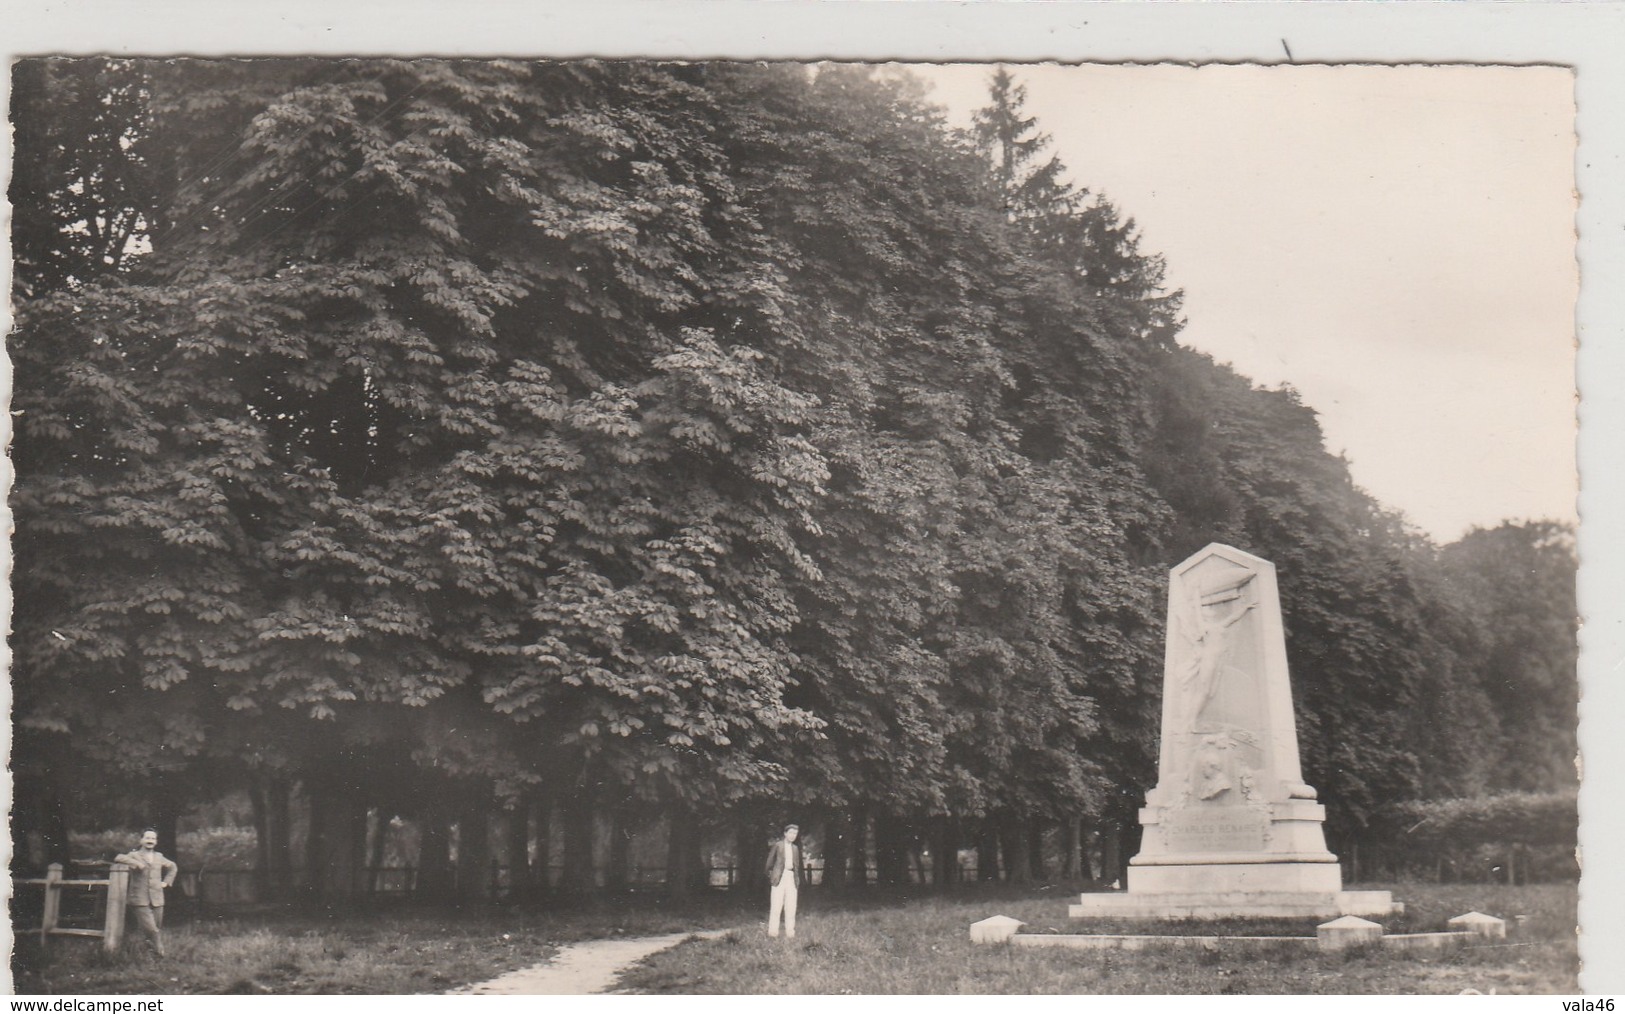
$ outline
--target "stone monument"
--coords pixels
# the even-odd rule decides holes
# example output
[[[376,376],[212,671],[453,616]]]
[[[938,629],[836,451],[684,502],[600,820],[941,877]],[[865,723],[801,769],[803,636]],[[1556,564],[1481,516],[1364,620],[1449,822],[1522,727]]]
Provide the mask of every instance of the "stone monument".
[[[1275,571],[1272,563],[1224,545],[1212,544],[1171,570],[1158,779],[1140,812],[1142,850],[1130,861],[1125,893],[1085,894],[1070,911],[1072,916],[1179,917],[1386,915],[1399,910],[1387,892],[1343,892],[1337,858],[1327,850],[1323,829],[1325,808],[1302,778]]]

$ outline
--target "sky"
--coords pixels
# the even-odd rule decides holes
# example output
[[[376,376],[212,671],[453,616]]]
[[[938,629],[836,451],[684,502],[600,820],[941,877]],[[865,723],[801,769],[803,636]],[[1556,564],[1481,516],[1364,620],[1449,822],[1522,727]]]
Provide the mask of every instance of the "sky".
[[[1576,520],[1574,313],[1576,295],[1573,78],[1567,69],[1547,67],[1127,65],[1011,66],[1028,91],[1026,104],[1077,183],[1109,198],[1140,226],[1142,249],[1166,257],[1168,283],[1185,291],[1186,342],[1269,388],[1288,383],[1318,414],[1331,452],[1346,455],[1356,483],[1443,542],[1508,519]],[[958,124],[986,100],[987,65],[916,67]]]

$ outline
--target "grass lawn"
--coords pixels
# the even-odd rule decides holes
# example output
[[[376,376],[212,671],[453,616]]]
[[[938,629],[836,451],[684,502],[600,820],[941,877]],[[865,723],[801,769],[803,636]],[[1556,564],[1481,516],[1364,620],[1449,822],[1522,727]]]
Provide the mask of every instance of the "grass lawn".
[[[156,959],[137,941],[119,956],[104,956],[95,940],[16,938],[12,967],[16,991],[23,994],[210,993],[396,994],[441,992],[545,961],[565,942],[733,926],[737,931],[711,941],[690,941],[640,964],[621,977],[622,991],[645,993],[819,994],[824,993],[1455,993],[1470,988],[1486,993],[1576,993],[1575,886],[1401,885],[1390,888],[1408,905],[1406,917],[1386,923],[1390,932],[1442,929],[1445,919],[1474,909],[1509,919],[1506,944],[1443,954],[1352,953],[1329,956],[1284,945],[1244,951],[1092,952],[972,946],[968,924],[996,913],[1026,921],[1030,932],[1113,932],[1126,926],[1066,919],[1071,892],[1058,888],[1025,890],[969,885],[950,895],[868,893],[846,898],[803,892],[798,939],[792,942],[765,938],[766,899],[708,895],[679,906],[645,895],[552,912],[492,909],[449,912],[386,908],[331,918],[277,912],[176,924],[165,932],[169,958]],[[1313,923],[1230,921],[1218,924],[1224,933],[1313,935]]]
[[[679,907],[645,896],[552,912],[534,912],[497,908],[451,912],[388,908],[331,918],[272,911],[259,915],[180,922],[165,929],[166,959],[153,956],[130,923],[131,940],[120,955],[103,955],[98,939],[55,938],[42,949],[37,936],[17,934],[12,962],[15,991],[22,994],[105,993],[207,994],[394,994],[437,993],[546,961],[566,942],[736,925],[743,921],[739,900],[708,896]]]
[[[711,941],[692,941],[646,960],[620,979],[620,990],[642,993],[840,994],[845,993],[992,994],[1457,993],[1470,988],[1484,993],[1577,993],[1576,892],[1573,885],[1396,885],[1389,888],[1408,905],[1406,917],[1384,923],[1389,932],[1442,931],[1446,919],[1474,909],[1509,920],[1509,938],[1502,944],[1431,954],[1361,951],[1331,955],[1286,944],[1201,951],[1098,952],[971,945],[968,924],[996,913],[1028,922],[1028,932],[1156,932],[1143,925],[1066,919],[1068,896],[1055,891],[1039,896],[969,890],[954,896],[913,898],[891,907],[859,909],[824,906],[808,892],[795,941],[767,939],[763,912],[748,929]],[[1168,928],[1169,932],[1313,936],[1313,923],[1228,921]]]

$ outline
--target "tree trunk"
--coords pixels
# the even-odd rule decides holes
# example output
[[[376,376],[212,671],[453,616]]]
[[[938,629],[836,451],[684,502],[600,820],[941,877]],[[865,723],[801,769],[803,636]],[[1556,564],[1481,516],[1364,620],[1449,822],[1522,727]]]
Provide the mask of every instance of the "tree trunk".
[[[822,886],[832,891],[839,891],[846,887],[850,848],[850,821],[847,811],[842,808],[832,810],[826,824],[826,838],[822,846],[824,864],[822,880]]]
[[[302,890],[307,900],[320,900],[325,887],[324,870],[324,848],[328,816],[318,790],[307,783],[304,792],[307,816],[303,861],[304,871]]]
[[[268,892],[260,896],[261,900],[286,901],[293,896],[291,798],[292,786],[286,777],[274,777],[265,782],[264,791],[266,806],[267,848],[266,852],[269,886]]]
[[[534,894],[534,879],[530,864],[530,807],[526,800],[518,799],[506,814],[504,851],[508,870],[508,889],[507,900],[516,904],[529,902]]]
[[[668,815],[667,826],[667,854],[664,880],[669,896],[674,899],[685,899],[691,895],[690,883],[685,871],[684,854],[684,830],[689,820],[687,809],[679,804],[673,804]]]
[[[684,855],[684,869],[693,890],[700,891],[708,889],[710,882],[710,867],[707,857],[703,854],[704,830],[699,819],[691,819],[686,825],[683,837]]]
[[[255,833],[255,875],[254,879],[256,898],[263,901],[269,899],[271,894],[270,885],[268,806],[265,787],[261,779],[255,778],[247,788],[252,810],[252,820]]]
[[[1080,817],[1078,834],[1079,844],[1080,877],[1088,884],[1097,885],[1101,883],[1102,867],[1098,858],[1098,844],[1100,836],[1094,818],[1090,816]]]
[[[1037,881],[1048,881],[1048,865],[1046,859],[1046,821],[1040,817],[1033,817],[1027,826],[1028,840],[1029,868],[1030,875]]]
[[[765,854],[767,845],[766,837],[761,831],[761,826],[752,821],[747,814],[738,820],[735,828],[734,889],[752,896],[766,890]]]
[[[991,882],[999,880],[999,840],[997,823],[990,817],[984,817],[981,822],[977,847],[978,865],[977,876],[978,882]]]
[[[359,794],[347,793],[343,798],[346,835],[343,844],[344,850],[341,861],[347,868],[345,894],[351,900],[363,897],[365,890],[365,870],[367,862],[367,840],[369,809],[365,800]]]
[[[58,787],[45,802],[42,824],[44,848],[47,863],[59,862],[67,866],[72,861],[71,826],[67,799]],[[165,841],[166,846],[174,849],[173,841]]]
[[[852,811],[853,817],[850,827],[850,855],[847,881],[850,886],[865,888],[869,885],[868,824],[868,814],[865,808],[857,807]]]
[[[1121,883],[1123,876],[1121,852],[1120,828],[1114,820],[1106,819],[1100,824],[1101,869],[1100,880],[1106,884]]]
[[[630,847],[632,836],[629,816],[625,808],[617,806],[611,811],[606,872],[606,887],[613,892],[625,892],[629,885]]]
[[[455,897],[455,878],[450,861],[450,835],[449,820],[443,806],[438,801],[428,804],[418,819],[420,843],[415,895],[432,903],[444,903]]]
[[[65,772],[54,743],[69,737],[50,734],[33,743],[12,742],[12,767],[10,781],[13,793],[9,827],[13,851],[10,858],[12,877],[43,877],[51,863],[62,863],[66,869],[72,855],[52,854],[48,813],[60,803],[61,798],[56,786],[57,779]],[[31,756],[32,763],[23,763],[23,756]]]
[[[1119,823],[1120,847],[1120,853],[1125,870],[1130,859],[1139,853],[1143,848],[1144,829],[1135,815],[1131,815]]]
[[[959,837],[959,820],[954,817],[940,817],[933,820],[931,828],[932,880],[937,887],[948,887],[959,883],[958,849]]]
[[[471,788],[465,795],[458,817],[457,885],[459,900],[475,904],[485,903],[492,899],[490,834],[489,829],[489,799],[484,786]]]
[[[1069,814],[1062,817],[1060,824],[1061,867],[1060,876],[1063,881],[1074,882],[1083,879],[1080,869],[1080,820],[1077,816]]]
[[[360,869],[364,861],[365,847],[366,809],[351,792],[340,786],[322,786],[309,792],[311,824],[307,840],[308,881],[313,899],[328,906],[349,904],[359,896],[361,885]]]
[[[385,863],[387,838],[390,830],[390,821],[384,810],[375,808],[369,812],[369,831],[367,859],[364,871],[364,893],[370,896],[377,894],[379,871]]]
[[[535,890],[538,897],[546,897],[552,894],[552,803],[548,797],[542,796],[535,801],[533,808],[535,827],[534,833],[535,853],[533,865]]]
[[[1001,833],[1001,849],[1005,856],[1008,864],[1007,881],[1016,884],[1027,884],[1032,882],[1032,872],[1030,862],[1031,854],[1027,823],[1017,817],[1011,816],[1005,820]]]
[[[708,884],[709,872],[703,865],[701,854],[701,829],[695,814],[684,804],[674,803],[669,811],[667,860],[665,880],[668,892],[672,898],[686,898]]]
[[[874,843],[878,883],[891,886],[909,883],[907,861],[907,823],[903,819],[886,814],[878,814],[874,819]]]
[[[168,850],[171,856],[179,854],[178,837],[178,823],[181,809],[171,786],[161,777],[155,781],[153,804],[153,826],[158,834],[160,851]]]
[[[874,818],[874,861],[882,884],[908,884],[908,819],[883,814]]]
[[[563,825],[563,868],[559,887],[561,893],[568,895],[581,895],[591,893],[597,888],[593,850],[593,811],[591,801],[584,792],[579,791],[566,797],[561,806]]]

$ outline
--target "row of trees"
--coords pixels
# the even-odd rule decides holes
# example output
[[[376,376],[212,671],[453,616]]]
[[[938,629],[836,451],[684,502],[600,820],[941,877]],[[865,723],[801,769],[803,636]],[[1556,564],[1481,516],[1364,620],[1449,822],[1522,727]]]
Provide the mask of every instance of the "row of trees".
[[[1552,524],[1507,525],[1440,550],[1356,488],[1305,406],[1177,344],[1179,300],[1115,206],[1072,185],[1002,70],[971,133],[952,132],[912,78],[850,66],[471,61],[35,61],[16,66],[15,588],[16,834],[60,853],[70,825],[133,807],[162,823],[232,787],[250,791],[267,869],[287,869],[291,801],[299,800],[318,892],[354,891],[370,812],[413,819],[427,856],[487,854],[493,810],[535,846],[535,813],[559,814],[568,876],[590,868],[594,819],[669,826],[671,866],[696,867],[704,819],[735,821],[743,844],[787,811],[826,819],[829,855],[982,844],[1020,877],[1044,829],[1126,831],[1154,771],[1166,567],[1213,540],[1248,548],[1279,566],[1307,777],[1333,805],[1334,835],[1357,835],[1384,802],[1572,780],[1574,704],[1572,534]]]

